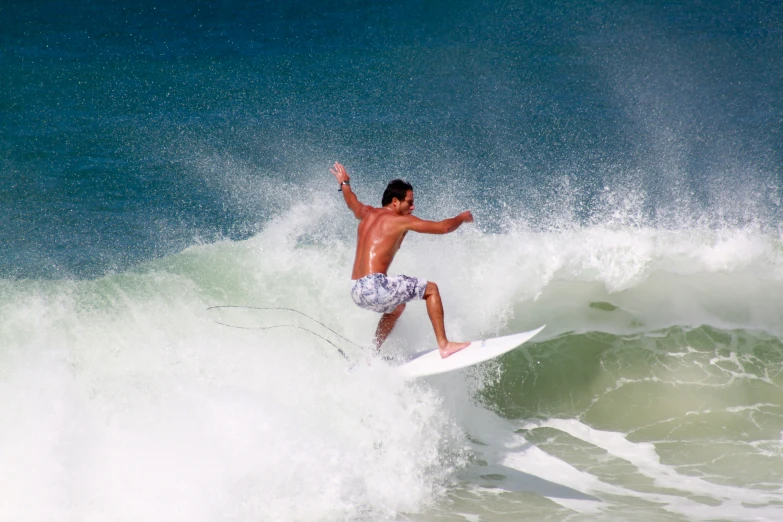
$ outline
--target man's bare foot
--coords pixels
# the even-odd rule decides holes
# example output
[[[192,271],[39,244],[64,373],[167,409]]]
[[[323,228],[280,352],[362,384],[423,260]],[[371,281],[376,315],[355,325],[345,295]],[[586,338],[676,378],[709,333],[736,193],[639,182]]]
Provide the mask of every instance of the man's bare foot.
[[[468,342],[461,342],[461,343],[449,341],[443,346],[438,349],[442,358],[445,358],[467,347],[472,343]]]

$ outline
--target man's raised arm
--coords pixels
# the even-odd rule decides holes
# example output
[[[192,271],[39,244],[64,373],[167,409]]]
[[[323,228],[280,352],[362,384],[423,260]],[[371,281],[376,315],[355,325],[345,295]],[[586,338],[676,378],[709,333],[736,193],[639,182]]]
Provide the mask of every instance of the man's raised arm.
[[[335,162],[334,166],[330,170],[340,184],[340,189],[342,192],[346,203],[349,208],[354,214],[356,218],[361,220],[371,207],[361,203],[351,189],[349,184],[350,178],[345,168],[339,162]]]
[[[465,211],[454,217],[439,221],[430,221],[420,219],[411,215],[406,216],[407,221],[406,225],[406,229],[421,233],[436,234],[444,234],[452,232],[458,228],[462,223],[469,222],[473,222],[473,217],[471,211]]]

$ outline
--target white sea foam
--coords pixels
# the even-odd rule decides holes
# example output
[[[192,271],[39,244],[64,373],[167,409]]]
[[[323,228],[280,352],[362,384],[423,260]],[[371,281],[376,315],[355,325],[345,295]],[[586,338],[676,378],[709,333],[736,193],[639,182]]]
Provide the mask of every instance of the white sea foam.
[[[439,406],[441,398],[429,388],[406,385],[378,361],[368,369],[347,374],[345,363],[328,344],[295,330],[282,329],[263,333],[225,328],[208,320],[203,312],[207,303],[190,278],[156,269],[144,273],[123,275],[51,289],[48,296],[3,304],[10,311],[18,304],[17,314],[5,315],[4,330],[22,333],[4,336],[0,448],[0,466],[4,469],[0,518],[23,520],[229,520],[255,518],[270,520],[311,520],[385,518],[401,511],[415,511],[437,496],[449,471],[462,461],[463,435]],[[284,295],[295,297],[301,309],[321,307],[306,288],[296,288]],[[46,303],[68,301],[62,308]],[[280,280],[268,281],[271,291]]]

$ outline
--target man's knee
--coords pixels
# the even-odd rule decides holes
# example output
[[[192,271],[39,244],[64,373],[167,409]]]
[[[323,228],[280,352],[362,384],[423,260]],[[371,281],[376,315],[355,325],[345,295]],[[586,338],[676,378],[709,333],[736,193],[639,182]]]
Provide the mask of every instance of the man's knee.
[[[431,295],[438,295],[439,293],[438,286],[434,282],[428,281],[425,290],[423,298],[426,299]]]

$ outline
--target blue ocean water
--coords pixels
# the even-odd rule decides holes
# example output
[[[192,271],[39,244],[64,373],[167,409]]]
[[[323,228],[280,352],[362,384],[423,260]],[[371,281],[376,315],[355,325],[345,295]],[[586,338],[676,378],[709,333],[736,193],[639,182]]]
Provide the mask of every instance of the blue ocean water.
[[[483,520],[774,520],[783,517],[783,227],[783,6],[780,2],[462,1],[197,2],[4,0],[0,6],[0,469],[0,520]],[[335,160],[346,164],[361,201],[377,206],[387,180],[400,176],[414,183],[418,216],[436,220],[472,209],[477,221],[446,237],[408,237],[392,269],[437,280],[444,296],[448,331],[458,338],[479,338],[548,325],[537,342],[478,369],[414,383],[403,383],[386,364],[345,346],[351,357],[368,361],[367,369],[349,375],[331,346],[300,331],[223,328],[216,320],[250,328],[291,323],[330,335],[298,315],[245,311],[216,316],[207,307],[231,304],[299,309],[362,345],[371,337],[377,317],[354,308],[347,294],[356,223],[344,206],[329,168]],[[389,351],[417,352],[433,342],[425,312],[411,305],[390,340]]]
[[[405,175],[430,194],[447,178],[480,211],[488,228],[495,220],[498,201],[523,205],[540,221],[564,197],[548,185],[564,178],[578,194],[569,203],[580,222],[595,218],[593,206],[606,187],[622,194],[628,184],[646,195],[635,210],[645,221],[662,219],[668,227],[704,217],[776,227],[779,220],[781,145],[780,7],[776,3],[556,2],[403,2],[384,6],[360,2],[310,3],[216,2],[171,6],[148,2],[3,2],[1,67],[2,71],[3,248],[0,272],[13,277],[93,277],[216,238],[246,238],[275,212],[255,195],[271,183],[317,184],[330,161],[340,159],[362,175],[375,191],[390,176]],[[234,192],[223,187],[233,175],[246,184]],[[549,192],[531,201],[543,186]]]

